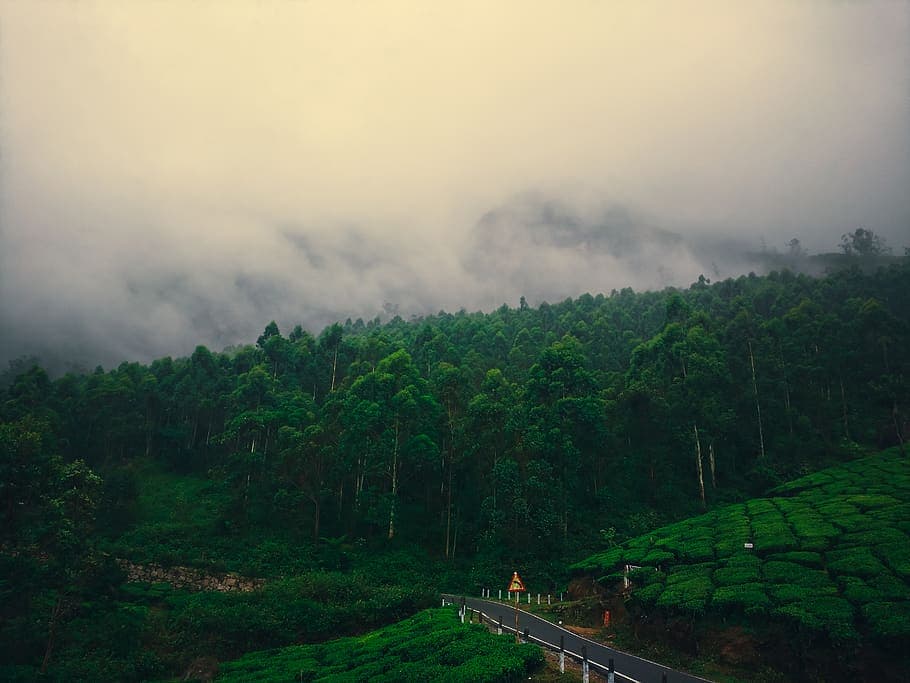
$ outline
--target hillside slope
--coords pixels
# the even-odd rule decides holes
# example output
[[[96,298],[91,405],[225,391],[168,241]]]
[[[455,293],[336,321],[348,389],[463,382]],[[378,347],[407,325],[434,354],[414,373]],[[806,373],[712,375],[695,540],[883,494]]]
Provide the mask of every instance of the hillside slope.
[[[484,626],[459,623],[454,608],[444,609],[439,608],[421,612],[411,618],[361,636],[340,639],[317,645],[300,645],[250,653],[237,660],[225,664],[217,680],[223,682],[307,680],[312,681],[426,681],[505,682],[525,679],[528,671],[544,662],[541,650],[533,645],[516,645],[510,637],[492,635]]]
[[[802,651],[829,648],[846,667],[851,657],[881,659],[903,656],[898,649],[910,633],[910,460],[896,448],[792,481],[772,491],[770,496],[736,504],[656,530],[576,563],[571,569],[596,574],[601,582],[621,587],[625,564],[641,566],[631,572],[632,584],[628,602],[631,610],[740,624],[750,629],[777,629],[778,634],[799,640]]]

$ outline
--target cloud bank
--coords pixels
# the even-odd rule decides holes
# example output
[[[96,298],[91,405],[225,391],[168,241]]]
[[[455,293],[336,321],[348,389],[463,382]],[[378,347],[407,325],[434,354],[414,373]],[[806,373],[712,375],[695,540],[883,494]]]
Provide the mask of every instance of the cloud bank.
[[[189,353],[199,342],[216,349],[253,340],[270,319],[315,330],[337,319],[375,317],[387,303],[406,315],[551,300],[630,286],[637,289],[687,284],[703,273],[713,277],[739,273],[750,264],[720,257],[731,248],[778,247],[794,236],[812,251],[835,249],[842,234],[863,225],[901,249],[910,241],[910,6],[903,2],[720,2],[552,3],[256,2],[10,2],[0,2],[0,360],[30,353],[93,364]]]

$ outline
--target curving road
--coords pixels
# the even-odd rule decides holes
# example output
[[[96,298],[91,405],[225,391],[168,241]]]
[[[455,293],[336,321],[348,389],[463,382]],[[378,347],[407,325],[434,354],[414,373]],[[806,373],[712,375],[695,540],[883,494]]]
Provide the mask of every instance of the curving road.
[[[609,659],[614,659],[616,683],[706,683],[707,679],[671,669],[654,662],[619,651],[578,635],[566,629],[519,609],[519,630],[522,634],[527,627],[531,640],[559,651],[560,637],[564,637],[566,654],[580,661],[582,657],[582,646],[586,647],[588,659],[591,669],[604,676],[608,670]],[[515,614],[514,607],[507,603],[480,599],[451,594],[441,594],[446,601],[460,606],[463,599],[468,607],[483,614],[486,621],[496,624],[502,618],[503,631],[514,633]]]

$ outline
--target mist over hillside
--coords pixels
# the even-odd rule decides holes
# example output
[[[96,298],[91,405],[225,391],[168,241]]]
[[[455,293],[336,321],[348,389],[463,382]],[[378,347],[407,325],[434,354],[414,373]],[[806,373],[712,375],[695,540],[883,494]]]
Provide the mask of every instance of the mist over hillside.
[[[883,236],[898,254],[910,241],[910,153],[907,44],[910,9],[905,3],[762,2],[745,6],[698,0],[681,3],[580,3],[571,10],[514,3],[441,3],[419,10],[397,0],[354,6],[244,2],[221,4],[111,3],[89,0],[75,4],[0,2],[4,39],[0,43],[0,361],[37,353],[52,367],[188,354],[200,342],[214,349],[251,341],[271,319],[317,331],[332,321],[514,306],[630,287],[639,291],[781,267],[767,260],[796,237],[810,254],[836,252],[841,235],[862,227]]]
[[[466,240],[437,243],[418,236],[395,243],[353,224],[320,233],[291,223],[257,230],[256,247],[195,244],[181,252],[179,242],[147,235],[154,243],[140,253],[116,243],[95,245],[99,258],[93,270],[71,269],[60,289],[34,279],[30,268],[6,273],[15,295],[0,298],[0,359],[3,363],[24,355],[37,355],[53,372],[116,365],[125,360],[149,361],[160,356],[187,356],[199,343],[215,350],[252,342],[272,318],[286,331],[299,324],[314,334],[335,321],[418,317],[444,310],[492,310],[504,303],[515,307],[523,296],[530,306],[630,287],[636,291],[688,286],[702,275],[713,280],[783,267],[820,275],[826,264],[813,263],[807,254],[788,259],[785,244],[779,249],[735,237],[687,236],[660,226],[659,221],[617,203],[585,207],[538,193],[525,193],[483,213],[465,233]]]

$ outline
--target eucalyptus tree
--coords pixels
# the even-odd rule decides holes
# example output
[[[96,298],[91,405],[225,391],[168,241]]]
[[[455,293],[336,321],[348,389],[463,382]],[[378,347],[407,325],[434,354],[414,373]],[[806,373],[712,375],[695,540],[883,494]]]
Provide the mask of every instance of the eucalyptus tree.
[[[441,408],[407,352],[399,349],[381,360],[374,370],[356,379],[345,396],[342,420],[344,427],[343,447],[350,458],[354,480],[354,504],[356,509],[375,524],[380,507],[384,508],[387,516],[387,538],[394,539],[401,481],[431,453],[436,446]],[[365,492],[371,494],[371,509],[359,510]]]

